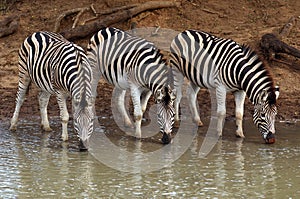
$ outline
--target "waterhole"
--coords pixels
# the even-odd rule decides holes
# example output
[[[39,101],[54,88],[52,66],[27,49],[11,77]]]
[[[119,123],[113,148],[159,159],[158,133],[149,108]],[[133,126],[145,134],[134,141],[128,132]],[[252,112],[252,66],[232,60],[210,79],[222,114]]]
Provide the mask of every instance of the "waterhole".
[[[161,169],[147,173],[129,173],[116,170],[102,163],[88,152],[79,152],[77,135],[72,132],[72,125],[70,124],[69,133],[70,141],[62,142],[60,138],[61,127],[58,119],[51,119],[53,131],[45,133],[40,130],[38,119],[20,120],[17,132],[8,131],[9,124],[5,122],[0,124],[0,194],[1,198],[189,198],[193,197],[198,198],[295,198],[300,195],[299,185],[300,181],[300,124],[290,125],[283,123],[276,123],[276,144],[266,145],[251,121],[245,121],[244,126],[245,140],[234,137],[235,126],[233,121],[226,121],[223,136],[217,143],[209,154],[203,158],[199,158],[199,150],[204,139],[207,127],[199,128],[197,134],[192,143],[179,159]],[[99,133],[104,133],[116,146],[121,147],[130,152],[141,152],[145,153],[159,149],[164,146],[159,142],[160,135],[138,141],[119,130],[113,123],[111,118],[104,118],[100,120],[101,126]],[[126,158],[119,154],[120,158]]]

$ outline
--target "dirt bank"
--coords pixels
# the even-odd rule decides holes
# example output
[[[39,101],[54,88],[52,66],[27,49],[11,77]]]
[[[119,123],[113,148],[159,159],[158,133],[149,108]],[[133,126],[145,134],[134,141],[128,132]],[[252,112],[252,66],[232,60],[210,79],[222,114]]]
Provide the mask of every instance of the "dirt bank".
[[[262,1],[258,0],[252,1],[247,0],[235,1],[222,1],[214,0],[210,1],[182,0],[180,9],[173,8],[148,11],[133,17],[133,20],[137,22],[137,27],[141,27],[158,26],[178,31],[182,31],[186,29],[197,29],[207,31],[222,37],[233,39],[241,43],[250,44],[254,49],[258,49],[258,41],[263,34],[269,32],[277,32],[288,20],[292,16],[298,16],[300,8],[300,1],[296,0],[290,0],[286,1],[280,0],[275,1],[271,0]],[[50,0],[52,1],[42,0],[31,1],[25,0],[18,1],[10,1],[5,5],[1,5],[1,17],[15,14],[20,16],[20,25],[18,31],[12,35],[4,38],[0,38],[0,91],[1,95],[0,100],[0,120],[8,120],[12,115],[14,108],[18,80],[17,59],[17,53],[18,49],[25,37],[36,31],[43,30],[53,31],[55,21],[59,14],[69,9],[88,6],[93,3],[96,9],[99,10],[136,3],[143,2],[142,0],[137,0],[85,1],[78,0],[66,1]],[[271,70],[277,85],[281,88],[280,98],[278,103],[279,107],[278,120],[287,120],[300,119],[299,93],[300,87],[299,60],[290,56],[282,55],[281,59],[290,63],[290,66],[276,62],[270,62]],[[110,106],[110,99],[112,87],[105,83],[101,83],[99,90],[99,96],[97,100],[97,115],[111,115]],[[20,117],[30,117],[33,115],[39,115],[37,97],[37,91],[33,86],[22,108]],[[210,114],[210,107],[208,91],[201,91],[199,95],[199,101],[202,116],[207,118]],[[290,45],[300,49],[300,41],[299,20],[285,40],[284,41]],[[49,108],[49,115],[58,115],[58,108],[55,97],[51,97]],[[234,105],[232,96],[228,95],[228,119],[234,114]],[[245,112],[245,117],[251,117],[253,106],[246,99]],[[130,29],[130,23],[127,21],[113,25],[116,27],[126,30]],[[89,38],[75,42],[85,47]]]

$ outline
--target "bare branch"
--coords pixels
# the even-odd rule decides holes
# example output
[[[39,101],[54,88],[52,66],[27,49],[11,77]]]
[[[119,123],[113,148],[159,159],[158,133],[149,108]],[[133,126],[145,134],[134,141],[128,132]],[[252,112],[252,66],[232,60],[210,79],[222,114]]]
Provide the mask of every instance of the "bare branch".
[[[54,32],[58,32],[59,30],[60,25],[62,20],[66,17],[72,15],[76,13],[78,13],[77,17],[76,17],[72,27],[73,29],[75,25],[76,25],[78,21],[80,16],[82,15],[84,11],[86,11],[90,9],[90,7],[86,7],[82,8],[77,8],[69,10],[68,10],[63,13],[57,18],[55,23]]]
[[[127,9],[121,10],[113,14],[102,17],[99,21],[92,22],[87,24],[75,27],[75,28],[63,31],[61,33],[64,37],[72,41],[79,38],[83,38],[89,35],[93,34],[99,30],[100,28],[109,26],[109,25],[127,20],[138,14],[147,10],[159,9],[164,8],[173,7],[177,7],[180,5],[178,2],[168,1],[151,1],[139,4],[134,4],[133,3],[134,7],[130,6],[125,6],[131,8]]]
[[[72,28],[75,28],[79,20],[79,19],[85,11],[87,11],[91,9],[91,7],[85,7],[84,9],[83,7],[81,11],[80,9],[80,11],[76,16],[76,17],[72,26]]]
[[[296,19],[295,17],[291,17],[289,20],[283,27],[279,34],[279,36],[280,38],[287,37],[289,34],[292,28],[295,24],[296,23]]]

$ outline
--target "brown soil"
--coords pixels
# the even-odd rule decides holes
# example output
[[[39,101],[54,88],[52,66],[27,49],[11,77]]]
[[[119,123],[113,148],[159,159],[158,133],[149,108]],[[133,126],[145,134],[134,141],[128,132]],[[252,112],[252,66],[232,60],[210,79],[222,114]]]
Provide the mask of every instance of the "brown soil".
[[[172,8],[148,11],[133,17],[133,20],[137,22],[137,27],[143,27],[158,26],[178,31],[182,31],[186,29],[195,29],[207,31],[219,36],[235,40],[240,43],[248,44],[257,50],[260,38],[264,33],[273,32],[278,32],[283,25],[288,21],[291,16],[296,16],[299,20],[300,0],[256,0],[252,1],[246,0],[235,1],[227,0],[223,1],[215,0],[210,1],[190,0],[177,0],[182,3],[180,9]],[[78,0],[67,1],[50,0],[37,0],[33,1],[25,0],[8,0],[7,3],[0,3],[0,18],[8,15],[17,14],[20,18],[20,25],[18,31],[12,35],[0,39],[0,75],[1,79],[0,84],[0,120],[8,121],[11,117],[13,113],[15,104],[15,99],[18,83],[17,53],[20,45],[26,37],[34,32],[41,30],[53,31],[55,20],[61,13],[69,9],[88,6],[93,3],[96,9],[100,11],[104,9],[136,3],[143,2],[143,0],[105,0],[88,0],[84,1]],[[291,66],[276,62],[270,62],[271,71],[277,84],[281,89],[280,98],[278,102],[279,106],[279,110],[278,119],[283,120],[299,119],[300,112],[299,101],[300,82],[299,65],[300,61],[293,57],[285,55],[281,55],[280,59],[290,63]],[[97,100],[97,115],[111,115],[110,102],[112,87],[103,81],[99,87],[99,96]],[[33,85],[22,108],[20,117],[24,118],[34,116],[39,116],[39,112],[37,98],[37,90]],[[290,45],[300,49],[300,31],[298,22],[284,41]],[[199,97],[202,118],[210,115],[209,107],[210,108],[209,96],[207,91],[201,91]],[[54,95],[49,103],[49,116],[58,115],[58,107]],[[234,113],[234,105],[232,95],[228,95],[227,112],[230,118]],[[251,117],[253,106],[246,99],[245,112],[245,117]],[[130,27],[130,23],[128,21],[112,25],[127,31]],[[75,42],[85,47],[89,38]],[[62,29],[68,28],[70,23],[64,22]]]

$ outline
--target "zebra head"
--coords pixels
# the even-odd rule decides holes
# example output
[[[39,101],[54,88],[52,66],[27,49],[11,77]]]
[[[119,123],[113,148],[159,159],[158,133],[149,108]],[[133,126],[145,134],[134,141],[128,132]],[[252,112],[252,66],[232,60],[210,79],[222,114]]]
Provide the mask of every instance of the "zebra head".
[[[81,56],[81,64],[79,64],[78,74],[77,79],[76,88],[72,97],[73,114],[74,128],[80,140],[80,146],[79,146],[81,150],[86,150],[88,146],[88,141],[93,131],[94,124],[95,110],[95,97],[92,96],[92,88],[91,84],[92,76],[92,71],[89,63],[86,57],[83,53]]]
[[[93,131],[94,117],[94,98],[90,97],[82,96],[78,96],[73,98],[72,102],[73,108],[73,114],[74,128],[80,140],[80,148],[81,150],[85,150],[88,146],[88,140],[91,135]]]
[[[161,89],[158,89],[155,95],[155,103],[157,104],[158,114],[158,123],[160,127],[160,131],[163,135],[162,139],[161,139],[164,144],[167,144],[171,142],[171,136],[174,120],[175,111],[174,106],[174,102],[176,98],[176,91],[175,89],[171,90],[170,86],[166,86]]]
[[[275,142],[275,118],[277,114],[277,110],[276,101],[278,99],[279,93],[279,87],[274,87],[276,88],[268,92],[264,89],[259,95],[259,97],[257,103],[255,104],[254,111],[253,120],[255,125],[257,126],[265,141],[267,143],[271,144]]]

